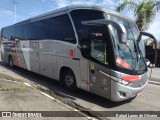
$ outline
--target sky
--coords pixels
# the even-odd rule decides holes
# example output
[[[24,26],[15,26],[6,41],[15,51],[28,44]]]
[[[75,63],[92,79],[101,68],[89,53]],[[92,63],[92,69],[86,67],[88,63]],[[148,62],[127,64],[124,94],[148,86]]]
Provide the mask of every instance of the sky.
[[[51,11],[68,5],[79,4],[97,5],[105,7],[112,10],[115,10],[115,7],[122,1],[120,0],[13,0],[16,1],[17,2],[16,7],[16,22],[19,22],[31,17],[35,16]],[[14,24],[15,18],[14,20],[14,15],[15,5],[12,0],[0,0],[0,29],[3,27]],[[160,12],[159,12],[151,25],[148,31],[149,32],[153,34],[156,38],[160,40]],[[132,12],[126,9],[120,14],[122,14],[131,18],[134,20],[134,17]]]

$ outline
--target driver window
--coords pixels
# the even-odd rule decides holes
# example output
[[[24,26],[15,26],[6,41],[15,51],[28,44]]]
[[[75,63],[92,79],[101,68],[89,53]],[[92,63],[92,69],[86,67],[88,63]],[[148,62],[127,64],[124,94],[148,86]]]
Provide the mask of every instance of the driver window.
[[[106,58],[107,57],[106,50],[106,42],[104,41],[104,37],[102,32],[91,32],[91,57],[92,57],[97,60],[105,64],[108,64]]]

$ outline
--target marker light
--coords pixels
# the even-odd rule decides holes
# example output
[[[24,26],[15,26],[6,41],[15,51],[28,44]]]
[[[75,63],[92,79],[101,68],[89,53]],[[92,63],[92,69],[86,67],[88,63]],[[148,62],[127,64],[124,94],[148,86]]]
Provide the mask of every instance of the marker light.
[[[70,50],[70,57],[74,57],[74,50]]]

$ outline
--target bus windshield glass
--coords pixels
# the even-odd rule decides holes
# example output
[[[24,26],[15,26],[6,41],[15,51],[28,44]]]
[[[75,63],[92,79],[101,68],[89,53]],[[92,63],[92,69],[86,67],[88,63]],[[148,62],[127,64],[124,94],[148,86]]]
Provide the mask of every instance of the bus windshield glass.
[[[144,42],[140,42],[138,45],[137,40],[140,33],[135,23],[129,21],[125,19],[120,18],[115,16],[107,15],[107,18],[121,24],[125,27],[127,34],[126,38],[127,40],[126,44],[118,42],[120,41],[119,33],[120,34],[114,27],[110,26],[109,25],[110,32],[111,30],[111,35],[113,39],[113,45],[115,56],[115,60],[117,65],[124,68],[132,70],[144,70],[146,68],[145,59],[145,55]]]

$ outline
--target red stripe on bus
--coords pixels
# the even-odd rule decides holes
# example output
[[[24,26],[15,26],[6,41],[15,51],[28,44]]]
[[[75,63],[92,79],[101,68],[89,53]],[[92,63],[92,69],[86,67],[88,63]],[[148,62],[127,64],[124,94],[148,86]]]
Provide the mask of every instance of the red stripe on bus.
[[[125,76],[121,78],[122,80],[129,81],[129,82],[139,80],[141,77],[138,75],[134,75],[136,76]]]

